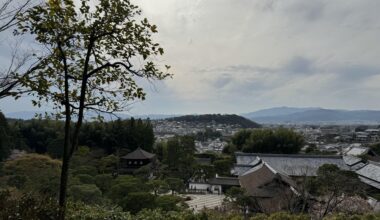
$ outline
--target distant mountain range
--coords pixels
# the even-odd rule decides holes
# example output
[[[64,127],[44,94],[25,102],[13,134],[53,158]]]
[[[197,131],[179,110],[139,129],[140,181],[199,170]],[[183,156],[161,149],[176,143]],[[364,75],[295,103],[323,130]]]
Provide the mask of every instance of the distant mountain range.
[[[148,119],[156,120],[170,118],[175,117],[181,115],[173,114],[169,115],[163,114],[154,114],[138,115],[134,115],[123,113],[116,113],[117,116],[122,119],[127,119],[132,117],[145,119],[150,118]],[[4,113],[7,118],[28,120],[35,118],[37,114],[38,116],[40,113],[43,117],[45,115],[45,111],[22,111],[18,112]],[[102,113],[101,115],[107,120],[115,119],[115,116],[108,114]],[[97,116],[95,114],[91,114],[86,116],[86,118],[91,118]]]
[[[374,110],[351,110],[331,109],[327,109],[315,107],[300,108],[290,107],[275,107],[277,108],[272,108],[260,110],[253,112],[241,114],[240,115],[252,121],[263,124],[284,124],[288,123],[297,124],[380,124],[380,111]],[[178,117],[184,116],[179,114],[157,114],[135,115],[120,113],[116,115],[123,119],[127,119],[131,117],[140,118],[144,119],[149,118],[153,120],[166,119]],[[30,111],[24,111],[20,112],[5,113],[6,118],[24,119],[25,120],[34,118],[36,114],[44,114],[44,112]],[[232,117],[228,117],[228,121],[235,120],[244,124],[243,120],[237,115]],[[204,118],[209,118],[210,115],[203,115],[193,114],[194,117],[205,116],[200,119]],[[104,118],[107,120],[111,119],[111,115],[103,114]],[[187,116],[184,118],[192,118]],[[214,115],[221,115],[219,114],[211,114]],[[90,118],[91,116],[86,117]]]
[[[255,121],[259,123],[282,124],[286,123],[303,124],[318,124],[322,123],[329,124],[376,124],[380,123],[380,111],[372,110],[344,110],[334,109],[312,108],[304,108],[282,107],[276,107],[278,108],[273,108],[261,110],[254,112],[242,114],[243,116]]]
[[[203,123],[210,123],[214,122],[220,124],[234,125],[238,125],[242,127],[243,128],[257,128],[262,126],[244,117],[234,114],[203,114],[201,115],[188,115],[171,118],[166,119],[166,120],[171,121],[186,122]]]

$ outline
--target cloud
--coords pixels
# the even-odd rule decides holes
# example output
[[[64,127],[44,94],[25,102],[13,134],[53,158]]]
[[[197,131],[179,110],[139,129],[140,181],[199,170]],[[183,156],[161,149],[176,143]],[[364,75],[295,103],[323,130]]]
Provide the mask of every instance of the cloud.
[[[165,48],[165,56],[158,61],[172,66],[173,79],[154,85],[144,84],[148,92],[148,100],[135,106],[134,111],[145,113],[164,113],[249,112],[260,108],[286,105],[303,106],[316,106],[338,108],[380,108],[380,102],[375,101],[380,93],[379,75],[380,65],[380,45],[378,41],[380,34],[380,21],[378,17],[380,6],[377,0],[315,0],[311,1],[303,0],[255,0],[247,1],[225,0],[168,0],[164,1],[134,0],[142,9],[143,15],[158,26],[158,34],[153,37]]]

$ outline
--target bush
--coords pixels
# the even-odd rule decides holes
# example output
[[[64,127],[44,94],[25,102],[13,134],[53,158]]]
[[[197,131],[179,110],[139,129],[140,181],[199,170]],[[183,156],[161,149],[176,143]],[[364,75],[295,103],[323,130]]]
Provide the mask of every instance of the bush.
[[[94,177],[95,184],[96,184],[98,188],[100,188],[103,193],[108,192],[110,189],[112,184],[113,176],[110,174],[99,174]]]
[[[76,168],[72,171],[73,175],[83,174],[87,174],[93,176],[97,175],[98,173],[97,169],[95,167],[91,166],[80,166]]]
[[[126,196],[130,193],[135,192],[144,192],[148,191],[148,189],[146,185],[139,179],[131,176],[125,175],[124,176],[120,176],[113,180],[112,182],[112,186],[109,191],[108,196],[109,198],[117,203],[118,203]]]
[[[69,192],[69,196],[70,196],[76,201],[81,201],[90,204],[97,203],[101,201],[102,197],[102,193],[98,187],[96,185],[92,184],[85,184],[81,185],[75,185],[70,187]]]
[[[74,177],[78,178],[81,183],[86,184],[94,184],[95,182],[95,180],[93,176],[86,174],[79,174]]]
[[[49,196],[56,196],[59,188],[60,173],[61,167],[61,162],[53,159],[48,156],[36,154],[27,154],[14,160],[9,160],[4,163],[3,171],[5,176],[8,180],[7,183],[18,188],[23,190],[25,192],[29,192],[38,193]]]
[[[176,205],[183,200],[183,199],[177,196],[167,195],[162,195],[164,196],[160,196],[156,197],[155,202],[156,206],[154,207],[162,209],[164,211],[172,211],[179,210],[179,206]]]
[[[77,202],[75,203],[69,202],[67,206],[67,208],[66,219],[71,220],[126,220],[133,220],[134,218],[132,217],[130,213],[124,212],[119,208],[109,208],[96,205],[87,205],[83,203]]]
[[[132,192],[127,195],[120,203],[120,204],[124,211],[129,211],[132,213],[136,213],[143,209],[151,209],[155,208],[155,196],[147,192]]]
[[[33,195],[29,194],[25,194],[20,197],[13,195],[10,191],[6,190],[0,190],[0,219],[19,219],[38,220],[42,219],[47,220],[53,220],[58,219],[58,202],[54,199],[48,198],[43,200]]]

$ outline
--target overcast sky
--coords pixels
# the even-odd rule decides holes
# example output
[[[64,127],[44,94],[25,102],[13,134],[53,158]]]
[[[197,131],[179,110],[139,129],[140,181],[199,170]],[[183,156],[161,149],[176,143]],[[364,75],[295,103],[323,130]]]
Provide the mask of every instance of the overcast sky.
[[[306,106],[348,109],[380,109],[380,1],[373,0],[213,0],[135,0],[151,23],[157,24],[159,33],[155,38],[165,48],[165,56],[158,61],[172,66],[173,78],[147,87],[148,96],[146,101],[134,105],[130,112],[134,114],[161,113],[242,113],[275,106]],[[6,112],[19,111],[32,109],[27,99],[16,102],[8,99],[0,102],[1,109]],[[4,46],[2,42],[0,54],[3,60]]]

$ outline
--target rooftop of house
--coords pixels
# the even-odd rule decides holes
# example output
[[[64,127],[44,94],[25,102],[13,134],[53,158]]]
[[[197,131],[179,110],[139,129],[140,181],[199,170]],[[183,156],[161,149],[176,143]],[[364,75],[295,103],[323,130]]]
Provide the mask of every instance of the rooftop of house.
[[[318,155],[296,154],[268,154],[250,153],[246,153],[236,152],[235,154],[237,163],[234,168],[235,175],[240,175],[249,170],[249,166],[253,167],[259,164],[260,160],[266,163],[275,170],[280,173],[290,176],[316,176],[317,171],[319,167],[325,164],[335,164],[341,169],[345,170],[349,170],[349,167],[345,163],[342,156],[328,155]]]
[[[144,150],[139,147],[136,150],[120,158],[125,159],[136,160],[151,159],[155,157],[155,154],[150,153]]]
[[[359,178],[364,182],[370,185],[379,189],[380,189],[380,167],[378,164],[374,163],[370,163],[359,169],[355,172],[359,175]]]
[[[346,152],[346,155],[358,156],[368,153],[369,150],[371,150],[367,147],[352,147],[351,149]]]
[[[239,177],[239,180],[242,187],[245,188],[250,195],[260,197],[273,197],[278,194],[279,189],[281,191],[281,187],[278,187],[279,185],[274,186],[272,183],[283,184],[288,187],[297,187],[294,181],[286,175],[279,173],[275,170],[269,165],[264,162],[252,168]]]
[[[219,185],[236,186],[240,186],[239,179],[235,177],[216,177],[208,180],[208,183],[214,185]]]

